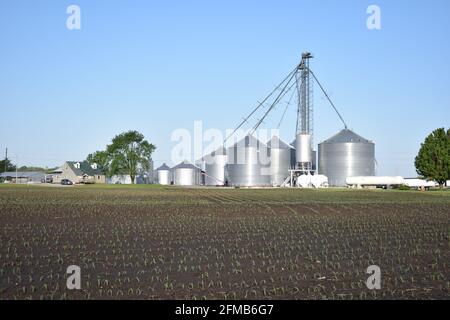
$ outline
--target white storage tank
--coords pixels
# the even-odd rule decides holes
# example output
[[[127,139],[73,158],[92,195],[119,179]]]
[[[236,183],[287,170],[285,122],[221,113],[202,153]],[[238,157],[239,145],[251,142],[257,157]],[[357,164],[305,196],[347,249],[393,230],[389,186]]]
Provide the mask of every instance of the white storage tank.
[[[414,178],[405,178],[404,180],[404,184],[409,187],[414,188],[429,188],[438,187],[439,185],[438,183],[434,181],[430,181],[422,179]]]
[[[293,148],[291,152],[293,154],[291,154],[293,166],[295,167],[296,163],[296,159],[297,155],[296,154],[297,152],[295,148],[297,147],[295,147],[297,144],[297,139],[294,139],[291,143],[290,145],[294,147]],[[317,151],[314,150],[313,149],[311,154],[312,156],[312,170],[317,170]]]
[[[297,187],[306,188],[327,188],[328,186],[328,179],[326,176],[322,175],[315,174],[315,175],[308,174],[299,175],[296,181]]]
[[[309,163],[312,165],[313,160],[312,149],[312,136],[309,134],[305,134],[301,133],[296,136],[296,143],[295,147],[296,151],[296,162],[299,163]]]
[[[158,168],[157,169],[157,179],[159,184],[163,185],[167,185],[171,184],[171,172],[169,167],[164,163],[163,164],[163,165]]]
[[[357,176],[375,176],[375,144],[350,130],[344,129],[334,136],[326,140],[319,144],[318,153],[318,158],[319,174],[327,175],[330,186],[346,186],[346,178]]]
[[[406,183],[405,182],[404,178],[400,176],[357,176],[353,177],[346,177],[346,184],[350,186],[398,186]]]
[[[192,186],[201,184],[201,169],[187,161],[184,161],[171,169],[172,173],[174,185],[183,186]]]

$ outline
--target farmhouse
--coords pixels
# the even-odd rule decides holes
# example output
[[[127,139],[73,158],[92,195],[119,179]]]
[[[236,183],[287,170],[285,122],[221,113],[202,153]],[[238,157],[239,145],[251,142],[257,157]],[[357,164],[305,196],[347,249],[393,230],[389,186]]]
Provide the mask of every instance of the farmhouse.
[[[99,167],[95,164],[90,164],[84,160],[84,162],[66,161],[58,171],[53,173],[53,183],[61,183],[61,180],[68,179],[74,183],[84,183],[88,184],[99,183],[106,183],[106,176]]]

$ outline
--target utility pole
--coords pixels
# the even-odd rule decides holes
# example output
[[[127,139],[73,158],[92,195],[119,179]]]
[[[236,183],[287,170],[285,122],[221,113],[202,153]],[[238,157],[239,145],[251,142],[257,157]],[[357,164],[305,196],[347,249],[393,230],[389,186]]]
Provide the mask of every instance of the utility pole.
[[[18,155],[16,155],[16,185],[18,182]]]
[[[5,158],[4,171],[5,173],[7,170],[7,162],[8,152],[8,148],[6,148]]]

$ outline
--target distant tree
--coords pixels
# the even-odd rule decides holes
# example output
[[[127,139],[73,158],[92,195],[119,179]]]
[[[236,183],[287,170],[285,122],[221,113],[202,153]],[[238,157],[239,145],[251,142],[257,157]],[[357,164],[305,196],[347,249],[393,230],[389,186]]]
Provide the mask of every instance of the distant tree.
[[[140,169],[145,170],[149,170],[149,162],[151,158],[151,155],[156,148],[155,146],[147,141],[142,134],[136,131],[129,131],[118,135],[112,139],[112,143],[107,146],[106,152],[110,158],[110,163],[114,166],[113,171],[117,171],[125,173],[129,175],[133,184],[135,183],[135,179]]]
[[[0,173],[14,171],[16,170],[16,165],[15,167],[7,157],[6,159],[0,160]]]
[[[18,168],[18,171],[25,172],[30,172],[34,171],[43,172],[47,172],[45,173],[51,172],[57,169],[57,167],[52,168],[44,167],[46,168],[35,166],[20,166],[22,167]]]
[[[415,159],[415,165],[417,173],[426,179],[435,180],[442,187],[446,181],[450,179],[450,129],[446,132],[443,127],[432,132],[421,145],[420,151]]]

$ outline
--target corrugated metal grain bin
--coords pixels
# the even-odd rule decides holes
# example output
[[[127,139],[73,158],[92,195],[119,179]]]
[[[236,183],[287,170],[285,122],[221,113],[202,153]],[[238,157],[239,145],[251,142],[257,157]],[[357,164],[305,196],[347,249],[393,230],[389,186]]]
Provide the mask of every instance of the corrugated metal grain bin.
[[[270,153],[268,147],[253,136],[249,135],[228,149],[227,170],[229,184],[233,186],[255,187],[258,186],[270,186],[271,175],[270,174]]]
[[[319,173],[328,176],[329,186],[346,186],[346,178],[354,176],[375,176],[375,144],[350,130],[344,129],[334,136],[326,140],[319,144],[318,157]]]
[[[172,168],[173,181],[174,185],[183,186],[189,186],[200,185],[201,181],[201,169],[195,166],[187,161],[183,161],[183,162]]]

